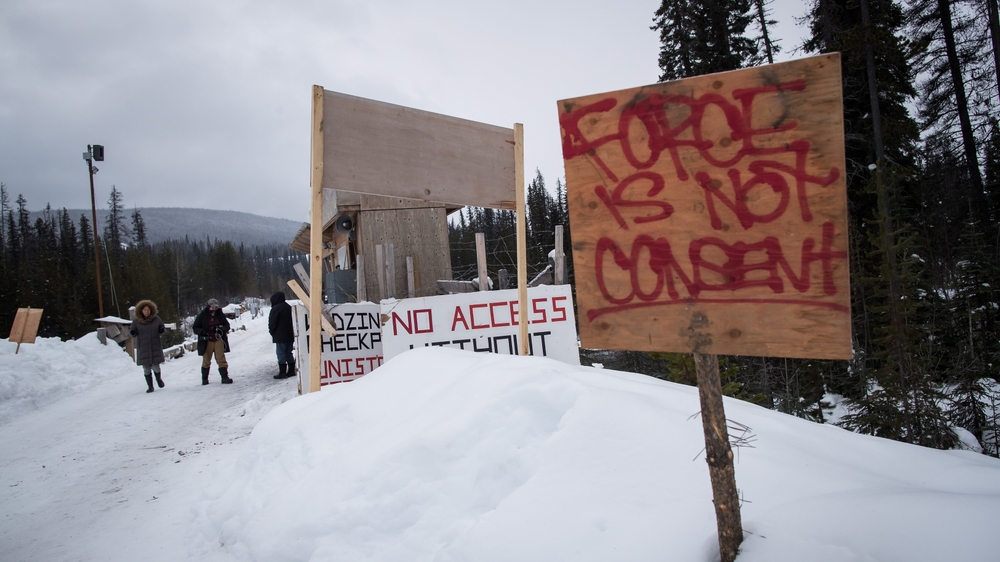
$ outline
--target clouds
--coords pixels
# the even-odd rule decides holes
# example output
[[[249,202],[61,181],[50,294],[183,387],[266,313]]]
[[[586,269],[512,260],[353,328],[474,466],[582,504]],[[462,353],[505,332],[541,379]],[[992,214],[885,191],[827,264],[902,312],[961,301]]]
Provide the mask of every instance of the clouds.
[[[560,99],[656,82],[658,39],[649,26],[658,2],[585,0],[570,2],[511,0],[504,2],[370,0],[214,1],[92,0],[85,2],[54,0],[6,0],[0,8],[0,177],[12,193],[24,193],[33,209],[45,206],[80,208],[89,205],[89,186],[81,154],[89,143],[105,144],[108,156],[94,182],[101,202],[114,184],[124,193],[127,206],[189,206],[237,210],[305,221],[308,212],[310,89],[313,84],[345,93],[507,127],[518,121],[525,125],[525,165],[529,178],[538,167],[550,182],[563,175],[555,102]]]

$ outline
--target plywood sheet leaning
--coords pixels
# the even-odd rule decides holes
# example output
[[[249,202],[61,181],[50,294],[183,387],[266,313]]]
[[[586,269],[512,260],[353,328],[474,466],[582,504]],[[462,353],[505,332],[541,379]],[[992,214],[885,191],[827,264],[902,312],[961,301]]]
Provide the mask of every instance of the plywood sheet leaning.
[[[514,210],[515,206],[514,153],[514,131],[510,129],[324,90],[323,186],[337,190],[398,197],[443,203]]]
[[[830,54],[796,61],[693,78],[558,102],[573,242],[582,346],[594,348],[690,352],[697,338],[701,353],[837,359],[851,358],[848,240],[840,55]]]

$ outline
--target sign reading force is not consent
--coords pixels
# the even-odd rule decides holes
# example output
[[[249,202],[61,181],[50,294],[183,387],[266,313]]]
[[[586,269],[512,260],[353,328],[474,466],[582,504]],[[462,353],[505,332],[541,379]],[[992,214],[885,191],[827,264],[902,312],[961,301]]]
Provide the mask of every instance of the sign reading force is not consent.
[[[583,347],[705,353],[840,359],[851,357],[849,268],[842,95],[839,53],[560,101],[558,105],[572,233],[581,340]]]
[[[383,301],[381,315],[383,348],[386,359],[418,346],[447,346],[471,351],[518,355],[518,290],[511,289],[390,301]],[[579,364],[579,352],[570,285],[541,286],[528,289],[529,355],[550,357],[570,364]]]

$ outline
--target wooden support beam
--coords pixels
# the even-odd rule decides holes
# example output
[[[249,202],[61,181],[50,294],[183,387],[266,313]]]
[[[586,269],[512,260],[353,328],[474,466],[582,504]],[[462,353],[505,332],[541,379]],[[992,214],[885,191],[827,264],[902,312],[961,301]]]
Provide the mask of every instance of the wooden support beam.
[[[289,280],[288,285],[299,300],[311,311],[311,300],[302,287],[294,280]],[[334,337],[337,333],[335,328],[326,316],[322,312],[318,315],[321,319],[320,326],[330,337]],[[313,317],[310,311],[310,318],[314,318]]]
[[[363,302],[367,300],[367,294],[365,280],[365,267],[363,254],[356,254],[356,298],[357,302]]]
[[[564,245],[564,240],[563,225],[555,225],[555,247],[554,270],[554,284],[559,285],[566,284],[566,271]]]
[[[529,355],[527,282],[526,231],[526,217],[524,167],[524,142],[523,125],[515,122],[514,129],[514,165],[517,250],[517,265],[520,355]]]
[[[322,217],[324,159],[324,91],[322,87],[313,85],[312,98],[311,167],[310,187],[311,191],[310,224],[310,294],[317,297],[312,299],[308,308],[311,319],[322,318],[322,252],[323,248],[322,233],[323,222]],[[314,321],[310,326],[309,349],[309,392],[318,392],[320,388],[321,366],[321,346],[320,323]]]
[[[406,256],[407,280],[407,292],[408,298],[415,298],[416,294],[414,271],[414,262],[412,256]]]
[[[385,246],[386,261],[385,266],[386,276],[387,298],[396,298],[396,280],[394,254],[394,247],[392,243],[390,243]]]
[[[478,271],[478,282],[480,291],[485,291],[489,289],[489,284],[485,243],[485,233],[476,232],[475,235],[476,251]]]
[[[378,283],[379,293],[378,297],[380,300],[386,298],[385,272],[384,265],[384,257],[383,246],[380,244],[375,246],[375,257],[376,275]]]
[[[708,465],[716,515],[721,559],[724,562],[731,562],[736,558],[743,536],[739,499],[736,484],[732,449],[729,441],[727,424],[724,410],[718,359],[716,355],[694,352],[694,357],[701,408],[701,415],[705,439],[706,460]]]

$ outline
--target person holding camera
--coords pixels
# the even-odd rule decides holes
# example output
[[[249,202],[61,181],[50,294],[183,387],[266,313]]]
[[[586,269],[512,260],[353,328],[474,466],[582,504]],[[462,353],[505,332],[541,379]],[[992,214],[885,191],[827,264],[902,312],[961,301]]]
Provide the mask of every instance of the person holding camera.
[[[203,357],[201,373],[203,386],[209,384],[209,375],[212,358],[214,355],[223,384],[229,384],[234,381],[228,376],[228,365],[225,354],[230,351],[228,336],[230,324],[219,306],[219,301],[213,298],[208,300],[206,308],[202,310],[196,318],[192,326],[192,330],[198,337],[198,354]]]

